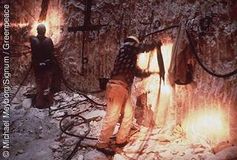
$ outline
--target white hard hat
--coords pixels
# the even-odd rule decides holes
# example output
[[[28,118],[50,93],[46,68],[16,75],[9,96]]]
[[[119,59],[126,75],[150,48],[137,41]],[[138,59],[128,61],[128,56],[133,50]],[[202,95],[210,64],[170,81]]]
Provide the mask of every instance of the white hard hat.
[[[138,38],[134,36],[129,36],[124,40],[130,39],[134,40],[136,43],[140,43]]]

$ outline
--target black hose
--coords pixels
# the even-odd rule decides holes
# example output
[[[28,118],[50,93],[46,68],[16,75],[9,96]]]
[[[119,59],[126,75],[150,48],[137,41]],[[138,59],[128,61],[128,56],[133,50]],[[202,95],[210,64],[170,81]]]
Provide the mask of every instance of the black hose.
[[[106,104],[101,104],[97,102],[96,102],[90,98],[84,93],[83,93],[80,91],[73,89],[67,82],[63,77],[62,75],[62,79],[64,84],[67,88],[73,92],[75,92],[85,97],[89,102],[98,106],[106,106]]]
[[[60,66],[60,65],[55,56],[53,54],[53,57],[55,64],[58,68],[60,70],[60,74],[63,82],[66,88],[68,88],[70,91],[78,93],[78,94],[83,96],[89,101],[93,104],[100,106],[106,106],[106,104],[101,104],[97,102],[96,102],[87,96],[85,92],[84,94],[82,91],[74,89],[70,86],[66,80],[63,75],[63,71],[61,67]],[[100,91],[93,91],[94,93],[98,93]],[[88,91],[87,93],[89,93]]]
[[[71,160],[73,157],[77,152],[79,147],[82,148],[81,145],[81,141],[84,139],[79,139],[76,145],[70,154],[67,158],[66,160]]]
[[[189,43],[190,46],[193,54],[197,61],[200,66],[208,73],[213,76],[221,78],[226,78],[234,75],[237,74],[237,69],[236,69],[233,71],[225,74],[221,74],[215,73],[214,72],[209,70],[201,61],[200,57],[199,57],[192,41],[192,40],[191,36],[187,30],[186,29],[187,36]]]
[[[179,25],[172,25],[174,26],[170,26],[166,28],[159,30],[149,33],[146,35],[142,37],[141,36],[141,40],[143,40],[147,37],[154,34],[165,31],[171,29],[179,27]]]
[[[89,122],[83,117],[78,115],[76,115],[83,119],[84,122],[83,122],[80,124],[87,123],[88,129],[84,134],[85,135],[82,135],[78,138],[80,138],[77,143],[73,150],[67,158],[66,160],[71,160],[73,157],[77,152],[79,147],[80,147],[82,140],[84,140],[90,132],[91,128],[90,130]],[[62,131],[62,127],[60,124],[60,128]],[[82,113],[81,111],[79,114]],[[60,123],[62,122],[61,120]]]
[[[10,104],[15,97],[21,88],[23,84],[24,84],[28,77],[32,68],[32,63],[29,69],[28,69],[22,81],[16,91],[11,97],[10,102]]]
[[[85,119],[82,115],[81,117],[80,114],[87,111],[89,110],[85,110],[85,111],[77,113],[78,114],[71,115],[67,115],[63,117],[60,121],[59,125],[60,129],[64,134],[75,137],[80,138],[92,140],[98,140],[97,138],[84,136],[85,135],[77,135],[67,132],[67,129],[63,128],[62,125],[63,122],[66,118],[71,117],[71,118],[75,117],[79,117],[84,121],[78,124],[80,125],[84,123],[86,123],[88,128],[87,132],[90,132],[89,120]]]
[[[89,110],[87,109],[83,111],[76,114],[70,115],[65,115],[60,121],[59,125],[60,129],[64,134],[75,137],[78,137],[79,139],[76,145],[71,153],[67,158],[66,160],[71,160],[78,150],[79,146],[81,149],[81,141],[85,139],[94,140],[98,140],[98,138],[90,137],[87,136],[91,130],[90,127],[89,123],[90,121],[86,119],[82,116],[80,114]],[[86,122],[88,129],[86,133],[87,134],[81,135],[77,135],[67,132],[67,129],[73,125],[75,124],[73,123],[69,125],[71,126],[68,126],[64,128],[62,126],[63,121],[70,116],[71,118],[75,117],[79,117],[84,121],[78,124],[80,125]],[[85,94],[80,91],[78,91],[72,88],[64,78],[62,75],[62,79],[65,86],[70,90],[79,94],[83,96],[91,103],[96,105],[105,106],[104,104],[100,104],[96,102],[91,99]],[[179,27],[177,26],[173,26],[166,28],[149,34],[143,37],[144,38],[150,35],[167,30],[172,28]],[[61,73],[63,72],[59,66],[59,64],[56,60],[58,66],[60,69]],[[161,79],[160,82],[161,84]],[[159,99],[159,96],[158,97]]]
[[[77,152],[79,147],[81,148],[82,146],[81,147],[81,142],[85,139],[97,140],[97,138],[89,137],[86,136],[90,133],[91,129],[89,123],[89,121],[82,116],[79,115],[82,113],[88,111],[88,109],[87,109],[83,111],[73,115],[68,115],[63,117],[60,121],[59,125],[60,129],[64,134],[75,137],[78,137],[79,139],[76,145],[70,154],[67,158],[66,160],[71,160],[73,157]],[[86,123],[88,128],[88,130],[83,134],[85,135],[76,135],[69,133],[66,131],[69,127],[68,128],[67,126],[65,130],[62,126],[62,123],[64,119],[69,118],[67,117],[71,117],[71,118],[75,117],[79,117],[84,121],[78,124],[80,125]],[[72,124],[73,126],[73,123]],[[71,124],[70,125],[71,127]]]

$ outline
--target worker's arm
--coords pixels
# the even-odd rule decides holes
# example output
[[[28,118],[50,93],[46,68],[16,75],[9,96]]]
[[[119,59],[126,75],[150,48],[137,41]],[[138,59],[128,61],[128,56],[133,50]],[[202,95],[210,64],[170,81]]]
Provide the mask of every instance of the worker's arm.
[[[139,47],[139,53],[147,52],[148,54],[148,52],[153,50],[158,47],[160,47],[161,43],[151,43],[149,44],[141,44]],[[146,69],[144,70],[140,69],[137,65],[136,67],[135,65],[134,74],[136,77],[145,78],[150,76],[150,75],[155,73],[156,74],[158,73],[154,72],[150,72]]]
[[[140,44],[139,49],[139,53],[148,52],[154,50],[156,48],[160,48],[161,46],[161,42],[159,41],[157,42],[152,42],[148,44]]]

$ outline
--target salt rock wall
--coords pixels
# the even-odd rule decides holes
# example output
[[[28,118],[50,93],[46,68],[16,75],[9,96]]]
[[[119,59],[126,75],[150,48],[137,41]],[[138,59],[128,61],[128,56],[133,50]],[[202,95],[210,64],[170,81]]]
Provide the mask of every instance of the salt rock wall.
[[[60,36],[59,40],[56,44],[56,54],[63,69],[65,79],[73,86],[82,90],[90,91],[98,89],[98,77],[109,77],[119,46],[124,38],[129,35],[137,35],[142,36],[158,29],[162,29],[169,26],[183,23],[189,21],[189,28],[192,32],[197,43],[197,48],[203,52],[198,52],[203,63],[209,69],[216,73],[223,74],[230,72],[237,68],[237,35],[236,1],[232,0],[182,0],[178,1],[168,0],[151,0],[147,1],[139,0],[132,0],[128,1],[122,0],[93,0],[91,20],[91,24],[97,24],[106,25],[98,31],[85,32],[84,56],[89,60],[84,66],[85,70],[82,76],[82,46],[83,32],[68,32],[68,27],[82,26],[84,22],[84,11],[85,5],[83,1],[69,0],[52,0],[50,3],[49,13],[54,10],[58,11],[60,15]],[[176,119],[177,123],[181,123],[192,110],[214,106],[223,109],[227,112],[226,117],[230,122],[231,134],[237,133],[236,119],[237,105],[237,75],[227,78],[218,78],[208,74],[196,63],[194,71],[194,82],[186,86],[176,86]],[[27,50],[28,40],[32,26],[29,25],[20,29],[13,29],[12,34],[12,44],[19,43],[18,50],[14,51],[15,58],[12,58],[13,74],[12,79],[16,84],[23,77],[30,60],[29,54],[22,54],[23,50]],[[12,1],[12,23],[26,23],[33,24],[39,15],[41,2],[35,1],[24,0],[22,1]],[[153,39],[164,39],[168,37],[174,41],[177,35],[177,29],[173,29],[152,36]],[[211,17],[210,26],[200,26],[200,22],[203,17]],[[145,39],[149,41],[151,37]]]

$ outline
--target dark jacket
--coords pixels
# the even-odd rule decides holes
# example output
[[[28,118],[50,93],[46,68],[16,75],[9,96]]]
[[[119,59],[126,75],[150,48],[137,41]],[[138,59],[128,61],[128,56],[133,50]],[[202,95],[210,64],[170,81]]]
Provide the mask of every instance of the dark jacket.
[[[43,69],[41,68],[47,69],[51,68],[53,58],[53,54],[54,46],[52,41],[51,38],[50,38],[43,36],[39,36],[35,37],[36,36],[30,38],[30,39],[32,54],[32,61],[34,69],[38,70]]]
[[[150,75],[150,73],[145,72],[136,67],[137,57],[138,53],[142,52],[140,51],[142,50],[138,47],[131,45],[131,43],[130,42],[126,42],[120,49],[115,61],[114,68],[111,74],[111,76],[112,78],[119,75],[119,76],[123,76],[123,78],[128,85],[129,86],[131,86],[134,78],[134,76],[139,77],[146,77]]]

